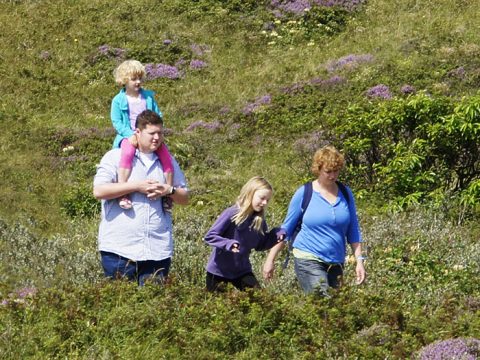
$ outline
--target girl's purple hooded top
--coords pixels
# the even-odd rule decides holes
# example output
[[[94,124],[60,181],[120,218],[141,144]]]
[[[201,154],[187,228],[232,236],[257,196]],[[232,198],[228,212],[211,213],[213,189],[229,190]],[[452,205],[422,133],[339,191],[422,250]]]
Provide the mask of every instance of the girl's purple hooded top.
[[[276,232],[280,229],[277,228],[267,231],[267,224],[263,219],[262,227],[264,234],[256,231],[251,227],[254,215],[249,216],[244,222],[237,226],[231,219],[240,209],[235,205],[225,209],[204,237],[205,242],[213,248],[206,269],[209,273],[229,279],[236,279],[252,271],[252,267],[249,258],[251,250],[261,251],[270,249],[277,244]],[[231,252],[233,244],[239,244],[239,253]]]

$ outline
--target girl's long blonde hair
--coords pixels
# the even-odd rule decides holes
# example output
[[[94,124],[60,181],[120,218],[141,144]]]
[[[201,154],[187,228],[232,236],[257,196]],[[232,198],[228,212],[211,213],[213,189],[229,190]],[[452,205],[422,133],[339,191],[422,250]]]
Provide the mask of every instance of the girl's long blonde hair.
[[[237,204],[240,210],[232,218],[232,220],[237,226],[244,222],[248,217],[255,213],[255,212],[252,206],[252,202],[254,194],[257,190],[269,190],[273,192],[273,189],[270,183],[264,178],[259,176],[256,176],[247,181],[247,182],[242,188],[240,194],[237,199]],[[260,213],[256,213],[253,221],[251,226],[254,230],[263,234],[263,230],[262,225],[265,214],[264,208]]]

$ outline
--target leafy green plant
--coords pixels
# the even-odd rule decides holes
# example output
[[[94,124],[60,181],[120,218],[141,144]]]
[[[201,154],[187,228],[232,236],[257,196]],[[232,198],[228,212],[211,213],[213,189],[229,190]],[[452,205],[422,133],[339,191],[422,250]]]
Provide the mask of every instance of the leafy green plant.
[[[94,217],[98,215],[100,211],[100,202],[93,197],[92,190],[91,186],[75,186],[68,190],[64,195],[61,201],[62,208],[65,212],[70,218],[83,217],[90,218]]]
[[[476,136],[480,120],[478,109],[480,103],[478,97],[466,98],[453,107],[449,99],[428,97],[424,93],[404,99],[396,99],[373,105],[367,105],[366,108],[353,107],[348,110],[345,119],[338,122],[337,132],[344,137],[344,148],[349,157],[350,171],[368,180],[367,185],[374,187],[386,195],[397,198],[397,205],[403,207],[420,202],[440,189],[446,194],[452,191],[463,191],[479,176],[478,159],[480,145]]]

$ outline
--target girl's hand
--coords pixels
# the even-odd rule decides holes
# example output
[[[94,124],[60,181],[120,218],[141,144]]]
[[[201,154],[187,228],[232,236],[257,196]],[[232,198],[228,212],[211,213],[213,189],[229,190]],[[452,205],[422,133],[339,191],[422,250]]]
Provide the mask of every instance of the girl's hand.
[[[286,235],[286,231],[283,229],[279,229],[281,230],[277,231],[276,236],[277,238],[277,242],[284,241],[285,241]]]
[[[263,266],[263,270],[262,272],[264,280],[268,280],[267,281],[272,279],[274,275],[275,265],[273,261],[270,261],[266,260]]]
[[[232,247],[231,251],[235,253],[239,253],[240,252],[239,245],[238,243],[234,243],[232,246]]]
[[[138,141],[136,136],[135,134],[133,135],[128,138],[128,140],[132,146],[134,146],[136,149],[138,146]]]

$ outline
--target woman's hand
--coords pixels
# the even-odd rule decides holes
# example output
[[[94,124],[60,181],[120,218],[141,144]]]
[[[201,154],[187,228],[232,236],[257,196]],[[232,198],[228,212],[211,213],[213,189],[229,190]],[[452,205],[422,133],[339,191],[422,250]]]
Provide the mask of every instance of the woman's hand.
[[[286,231],[283,229],[279,229],[281,230],[277,231],[276,235],[277,239],[278,242],[283,241],[285,241],[286,235]]]
[[[366,276],[366,273],[363,261],[362,259],[358,259],[357,261],[356,268],[356,284],[358,285],[362,284],[365,280]]]
[[[262,272],[264,280],[266,280],[268,281],[272,279],[274,275],[275,266],[274,261],[269,260],[267,259],[264,264],[263,266],[263,270]]]

